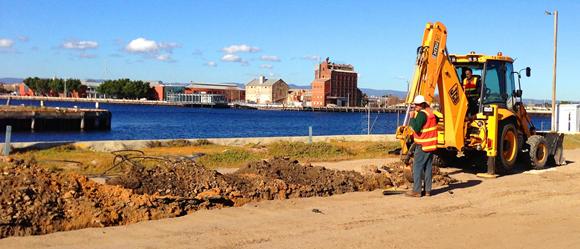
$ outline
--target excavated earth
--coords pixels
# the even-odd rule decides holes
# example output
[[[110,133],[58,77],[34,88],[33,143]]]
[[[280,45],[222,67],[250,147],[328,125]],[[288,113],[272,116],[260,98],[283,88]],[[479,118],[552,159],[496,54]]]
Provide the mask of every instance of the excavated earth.
[[[167,162],[160,163],[153,167],[143,167],[135,164],[125,169],[124,173],[115,178],[109,179],[105,185],[96,183],[83,176],[72,173],[51,172],[31,163],[19,163],[0,169],[0,187],[3,191],[0,195],[0,237],[43,234],[52,232],[93,227],[121,225],[147,220],[181,216],[200,209],[208,209],[242,205],[255,201],[332,195],[358,191],[371,191],[377,189],[406,185],[401,164],[392,164],[363,174],[353,171],[338,171],[310,165],[301,165],[297,161],[279,158],[251,163],[230,174],[221,174],[217,171],[208,169],[191,161]],[[434,177],[434,185],[444,185],[453,182],[452,178],[436,171]]]

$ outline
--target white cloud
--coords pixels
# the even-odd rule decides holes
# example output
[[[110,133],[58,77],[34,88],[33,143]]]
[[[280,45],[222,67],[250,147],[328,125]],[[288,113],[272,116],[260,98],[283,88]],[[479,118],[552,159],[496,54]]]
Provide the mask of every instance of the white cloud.
[[[262,68],[269,69],[271,69],[274,67],[271,65],[267,64],[263,64],[259,66]]]
[[[63,48],[68,49],[75,49],[80,50],[93,49],[97,48],[99,46],[98,42],[94,41],[67,41],[69,42],[64,42],[62,45]]]
[[[79,58],[88,59],[96,58],[96,55],[95,54],[91,54],[81,53],[80,55],[79,53]]]
[[[21,35],[17,37],[18,40],[22,42],[27,42],[29,41],[29,37],[24,35]]]
[[[216,67],[217,65],[217,63],[213,61],[209,61],[204,64],[205,65],[209,67]]]
[[[161,61],[167,62],[171,62],[174,60],[172,59],[170,54],[160,54],[156,56],[155,59]]]
[[[11,48],[13,46],[14,42],[13,40],[5,38],[0,38],[0,48]]]
[[[229,62],[242,62],[242,58],[237,55],[233,54],[225,54],[221,59],[222,61]]]
[[[159,43],[159,48],[166,51],[171,52],[175,48],[177,48],[181,46],[177,43],[173,42],[170,42],[166,43],[163,42]]]
[[[314,55],[308,55],[301,57],[301,59],[315,61],[317,62],[320,61],[320,56]]]
[[[281,62],[279,61],[281,61],[279,57],[278,56],[270,55],[263,55],[259,58],[263,61]]]
[[[130,53],[143,54],[145,59],[154,59],[159,61],[168,62],[176,62],[171,56],[174,48],[180,47],[180,44],[173,42],[160,42],[140,37],[130,41],[125,47],[125,50]]]
[[[260,51],[261,49],[257,47],[253,47],[249,45],[243,44],[240,44],[236,45],[231,45],[227,47],[222,48],[222,51],[228,54],[234,54],[240,52],[247,52],[252,53]]]
[[[160,48],[159,44],[156,41],[150,40],[141,37],[131,41],[126,45],[125,49],[130,52],[137,53],[146,53],[157,52]]]

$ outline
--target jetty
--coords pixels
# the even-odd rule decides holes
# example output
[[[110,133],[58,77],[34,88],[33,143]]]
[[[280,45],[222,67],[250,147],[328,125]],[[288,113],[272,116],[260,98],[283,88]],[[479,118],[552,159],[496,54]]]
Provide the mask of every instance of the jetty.
[[[48,107],[22,106],[0,106],[0,127],[11,126],[13,131],[79,131],[102,130],[111,130],[111,120],[112,116],[110,111],[101,109],[88,109],[70,108]]]

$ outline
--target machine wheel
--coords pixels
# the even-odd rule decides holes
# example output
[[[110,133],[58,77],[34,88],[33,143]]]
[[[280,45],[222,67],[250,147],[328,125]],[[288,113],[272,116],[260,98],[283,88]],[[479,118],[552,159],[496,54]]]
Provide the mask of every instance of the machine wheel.
[[[509,173],[513,168],[516,162],[519,148],[517,134],[515,127],[512,123],[506,123],[499,129],[500,139],[497,141],[498,145],[498,154],[496,158],[496,170],[502,173]]]
[[[548,159],[549,153],[546,139],[542,136],[538,135],[533,135],[528,138],[526,143],[529,145],[529,155],[531,166],[534,169],[538,170],[544,168]]]

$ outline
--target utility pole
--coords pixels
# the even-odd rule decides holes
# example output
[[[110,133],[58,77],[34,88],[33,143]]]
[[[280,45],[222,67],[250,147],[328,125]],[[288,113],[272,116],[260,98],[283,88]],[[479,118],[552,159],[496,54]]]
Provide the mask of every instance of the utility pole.
[[[552,109],[551,116],[552,114],[551,121],[551,131],[555,131],[557,130],[556,121],[557,123],[556,114],[556,81],[557,59],[557,44],[558,22],[558,11],[556,10],[552,12],[546,11],[545,10],[546,15],[553,15],[554,17],[554,43],[553,66],[553,71],[552,94]]]
[[[367,115],[368,113],[367,118],[367,135],[370,135],[371,131],[369,130],[371,129],[370,126],[371,128],[370,123],[370,103],[367,102],[367,108],[368,110]]]

